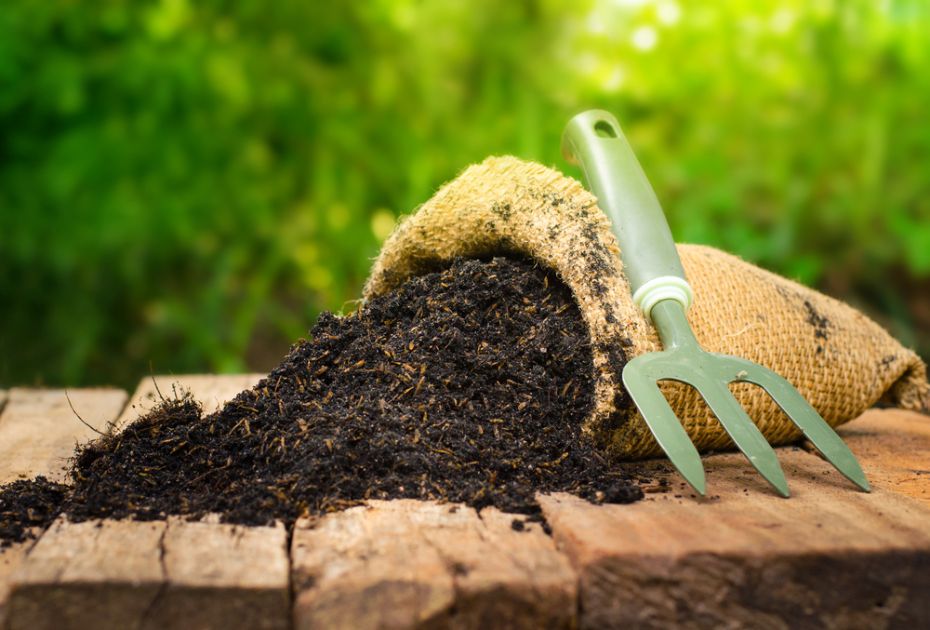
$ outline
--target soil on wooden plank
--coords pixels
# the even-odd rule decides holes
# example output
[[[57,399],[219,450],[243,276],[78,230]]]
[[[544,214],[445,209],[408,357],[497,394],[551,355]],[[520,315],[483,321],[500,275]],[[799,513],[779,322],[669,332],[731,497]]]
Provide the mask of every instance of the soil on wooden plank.
[[[69,488],[65,485],[49,481],[43,475],[31,480],[17,480],[0,488],[0,545],[7,546],[12,542],[20,542],[36,534],[31,528],[45,528],[60,512]]]
[[[169,400],[116,434],[78,449],[72,472],[73,486],[59,507],[74,521],[100,517],[158,519],[168,514],[200,515],[215,512],[231,523],[262,524],[343,509],[369,499],[412,498],[462,502],[477,508],[490,506],[540,519],[535,492],[566,491],[596,502],[631,502],[643,497],[640,488],[608,461],[580,429],[593,404],[593,365],[586,327],[568,289],[553,274],[524,261],[496,258],[486,261],[458,260],[448,269],[418,277],[344,318],[323,314],[308,339],[300,342],[255,388],[244,391],[217,413],[204,416],[193,399]],[[29,489],[6,490],[15,509],[17,493],[26,498]],[[4,525],[0,537],[16,540],[16,531]],[[46,511],[50,522],[60,510]]]

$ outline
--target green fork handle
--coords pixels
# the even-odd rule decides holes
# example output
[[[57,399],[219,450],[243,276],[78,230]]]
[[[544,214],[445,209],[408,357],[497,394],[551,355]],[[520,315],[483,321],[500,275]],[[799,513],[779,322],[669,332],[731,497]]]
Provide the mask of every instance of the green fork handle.
[[[562,137],[562,153],[568,161],[580,164],[590,188],[597,198],[600,207],[609,217],[620,248],[625,273],[630,283],[635,301],[650,318],[652,306],[665,299],[675,299],[686,311],[694,297],[687,281],[667,221],[654,191],[613,115],[603,110],[590,110],[577,115],[568,122]]]

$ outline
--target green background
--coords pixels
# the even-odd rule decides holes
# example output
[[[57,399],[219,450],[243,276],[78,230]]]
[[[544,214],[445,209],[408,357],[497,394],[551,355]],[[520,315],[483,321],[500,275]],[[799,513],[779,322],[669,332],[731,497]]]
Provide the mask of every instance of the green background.
[[[902,341],[930,355],[930,15],[923,2],[600,2],[563,0],[323,3],[301,0],[102,2],[6,0],[0,4],[0,384],[132,384],[150,372],[267,370],[308,329],[321,309],[350,310],[381,242],[399,214],[409,212],[468,164],[502,152],[533,159],[577,175],[558,155],[560,131],[570,115],[594,106],[616,112],[666,208],[677,240],[713,244],[854,303],[889,327]]]

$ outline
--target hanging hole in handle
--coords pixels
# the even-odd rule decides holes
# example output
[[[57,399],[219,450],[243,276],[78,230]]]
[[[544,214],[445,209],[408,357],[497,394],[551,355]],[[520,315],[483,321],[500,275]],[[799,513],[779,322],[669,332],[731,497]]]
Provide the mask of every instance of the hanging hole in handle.
[[[594,124],[594,130],[597,136],[607,138],[616,138],[617,134],[612,125],[608,121],[600,120]]]

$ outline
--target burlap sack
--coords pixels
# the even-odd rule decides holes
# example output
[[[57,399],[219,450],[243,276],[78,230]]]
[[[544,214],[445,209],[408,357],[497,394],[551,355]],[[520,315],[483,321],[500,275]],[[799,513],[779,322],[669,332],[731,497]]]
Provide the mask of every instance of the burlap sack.
[[[475,257],[509,253],[529,257],[554,270],[573,292],[592,337],[596,402],[585,428],[620,457],[635,458],[659,454],[660,449],[625,392],[619,374],[631,357],[662,349],[655,331],[632,301],[613,233],[595,198],[576,181],[538,164],[501,156],[470,167],[399,225],[384,245],[365,288],[366,298],[391,290],[411,276],[433,270],[458,256]],[[678,250],[696,298],[688,317],[701,344],[707,350],[740,356],[768,367],[791,381],[832,426],[852,419],[880,400],[910,409],[927,410],[930,399],[924,362],[873,322],[849,306],[713,248],[682,244]],[[663,382],[663,390],[696,446],[703,451],[730,447],[730,440],[694,390],[677,383]],[[733,386],[734,393],[767,438],[775,445],[796,440],[801,434],[760,388],[742,383]]]

